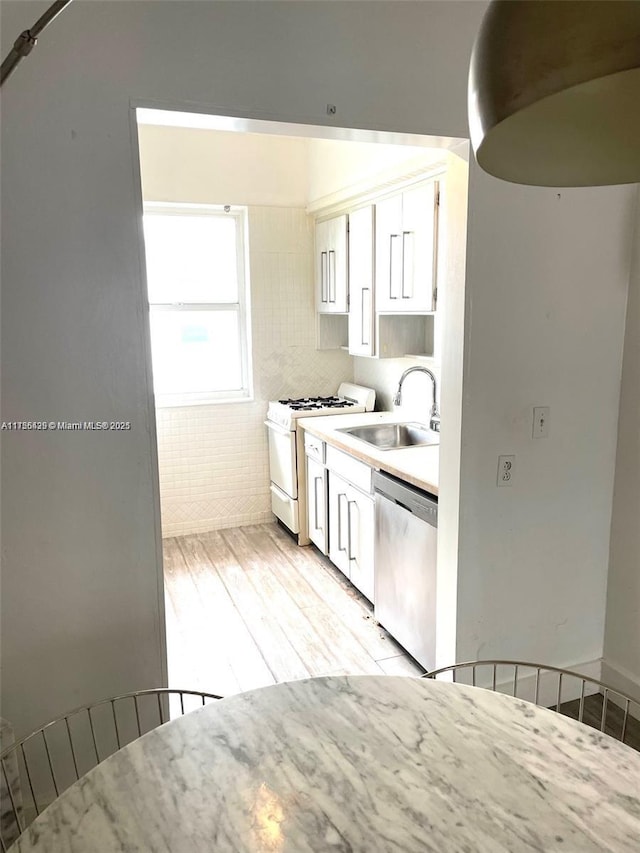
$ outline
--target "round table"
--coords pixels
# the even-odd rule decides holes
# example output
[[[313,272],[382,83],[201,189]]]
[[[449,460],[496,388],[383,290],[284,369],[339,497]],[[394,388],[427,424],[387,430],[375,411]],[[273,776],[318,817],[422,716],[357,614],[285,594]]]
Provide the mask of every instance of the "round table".
[[[304,853],[308,851],[346,851],[372,853],[533,851],[578,853],[640,850],[640,754],[603,734],[556,713],[507,696],[457,684],[408,677],[354,676],[310,679],[276,685],[229,697],[160,727],[116,753],[74,784],[32,824],[11,851],[79,851],[83,853],[236,851]]]

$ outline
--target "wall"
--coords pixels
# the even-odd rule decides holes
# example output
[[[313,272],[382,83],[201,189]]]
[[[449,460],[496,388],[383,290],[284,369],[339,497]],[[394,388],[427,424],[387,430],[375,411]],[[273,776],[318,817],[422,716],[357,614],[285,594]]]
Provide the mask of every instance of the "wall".
[[[505,656],[566,666],[599,660],[603,653],[605,601],[623,333],[630,264],[635,197],[635,187],[564,189],[521,187],[496,180],[473,166],[470,175],[461,473],[461,500],[457,648],[458,659]],[[515,477],[511,488],[496,488],[498,454],[516,454]],[[532,406],[550,405],[550,436],[541,440],[532,439]]]
[[[299,208],[306,207],[308,200],[309,162],[309,140],[276,135],[231,132],[138,124],[143,185],[144,200],[169,201],[187,200],[192,203],[221,203]]]
[[[607,592],[604,680],[640,698],[640,523],[640,329],[640,218],[637,218],[633,243],[635,250],[628,298],[618,430],[617,452],[611,533],[610,562]],[[640,206],[640,191],[636,201]]]
[[[308,191],[310,204],[320,203],[337,193],[366,191],[371,185],[381,184],[385,181],[397,176],[425,169],[437,162],[443,162],[447,153],[441,149],[414,145],[395,145],[376,142],[352,142],[346,145],[342,140],[310,139],[308,152],[309,166]]]
[[[11,420],[82,417],[132,421],[128,434],[3,433],[2,708],[21,734],[75,704],[165,681],[153,414],[140,259],[138,190],[133,179],[136,155],[129,119],[130,100],[312,124],[464,137],[466,133],[466,80],[471,45],[486,5],[479,2],[269,2],[217,3],[185,2],[71,3],[2,89],[2,148],[3,418]],[[628,231],[625,191],[592,190],[553,208],[553,192],[521,189],[475,175],[471,186],[462,424],[460,582],[460,652],[495,650],[566,662],[601,653],[603,612],[625,288],[619,262]],[[550,454],[536,470],[534,457],[552,444],[530,448],[519,487],[493,492],[496,455],[510,447],[524,460],[525,413],[532,402],[552,405],[552,428],[562,440],[570,465]],[[2,54],[47,4],[2,2]],[[548,562],[563,569],[543,592],[541,582],[549,580]],[[458,470],[441,470],[442,489],[449,487]],[[590,525],[576,523],[575,496]],[[570,303],[555,294],[570,279]],[[568,627],[548,632],[570,613]],[[326,103],[337,105],[336,116],[327,116]]]
[[[344,352],[318,352],[315,348],[313,221],[305,212],[308,180],[308,141],[301,138],[139,125],[143,193],[145,200],[249,205],[249,271],[251,295],[251,337],[254,391],[252,402],[165,408],[157,410],[157,425],[163,537],[271,521],[267,441],[264,423],[268,400],[294,396],[335,393],[339,382],[352,379],[352,362]]]

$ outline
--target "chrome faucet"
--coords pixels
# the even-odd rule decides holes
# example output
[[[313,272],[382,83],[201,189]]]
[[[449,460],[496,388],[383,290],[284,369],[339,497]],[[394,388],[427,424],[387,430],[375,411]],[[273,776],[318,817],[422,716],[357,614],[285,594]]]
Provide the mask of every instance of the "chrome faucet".
[[[414,372],[419,372],[427,374],[432,379],[433,387],[433,396],[429,426],[433,431],[440,432],[440,415],[437,404],[437,385],[436,378],[432,371],[425,367],[419,366],[413,366],[404,371],[400,378],[397,390],[393,400],[393,405],[397,406],[401,405],[402,399],[402,386],[404,381],[408,375]]]

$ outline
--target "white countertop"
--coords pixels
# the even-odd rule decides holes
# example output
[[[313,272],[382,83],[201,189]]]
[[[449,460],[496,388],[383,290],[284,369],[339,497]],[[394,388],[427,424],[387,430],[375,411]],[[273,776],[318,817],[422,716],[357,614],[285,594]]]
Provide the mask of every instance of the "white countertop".
[[[640,834],[640,754],[612,738],[562,715],[512,697],[459,684],[393,676],[354,676],[320,678],[284,683],[232,696],[168,723],[120,750],[75,783],[28,828],[11,853],[121,853],[125,851],[156,853],[324,853],[346,851],[353,853],[496,853],[540,851],[547,853],[637,853]]]
[[[439,445],[433,446],[411,447],[393,450],[380,450],[369,444],[345,433],[339,432],[341,428],[378,423],[390,423],[407,422],[411,420],[397,412],[373,412],[357,414],[334,415],[323,417],[300,418],[297,422],[304,430],[334,446],[345,451],[370,465],[375,469],[385,471],[437,496],[439,488]]]

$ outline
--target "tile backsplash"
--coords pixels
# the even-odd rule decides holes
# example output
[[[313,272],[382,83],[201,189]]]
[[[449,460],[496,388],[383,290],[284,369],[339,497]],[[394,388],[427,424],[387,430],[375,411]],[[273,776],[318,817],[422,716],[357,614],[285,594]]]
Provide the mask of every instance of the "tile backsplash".
[[[431,360],[404,357],[388,359],[354,358],[354,381],[359,384],[376,389],[376,410],[394,410],[392,399],[396,392],[401,375],[409,366],[426,366],[435,374],[438,384],[437,393],[438,401],[440,396],[440,367]],[[424,423],[428,423],[432,402],[432,380],[426,375],[412,374],[404,381],[402,393],[402,405],[396,411],[400,417]]]
[[[267,441],[264,423],[268,401],[282,397],[335,393],[340,381],[353,381],[353,360],[343,351],[316,351],[313,270],[313,219],[302,209],[250,206],[248,214],[249,236],[249,271],[251,295],[251,329],[254,401],[158,409],[157,420],[162,526],[164,537],[271,521]]]

